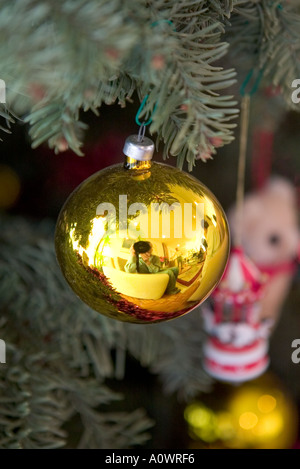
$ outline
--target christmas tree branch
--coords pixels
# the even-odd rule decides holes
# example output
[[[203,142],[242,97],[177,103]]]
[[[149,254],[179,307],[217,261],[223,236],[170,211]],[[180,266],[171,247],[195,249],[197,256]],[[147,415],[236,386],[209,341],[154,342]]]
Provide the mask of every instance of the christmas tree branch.
[[[300,76],[299,32],[300,18],[299,2],[284,2],[263,0],[256,2],[243,2],[235,7],[231,20],[231,25],[226,32],[226,37],[230,44],[231,55],[234,59],[241,75],[247,73],[252,69],[257,72],[262,72],[262,80],[265,86],[272,85],[280,89],[286,108],[297,110],[291,98],[291,85],[294,79]]]
[[[15,121],[11,115],[7,110],[5,105],[0,105],[0,117],[5,120],[5,127],[2,125],[0,125],[0,130],[3,131],[7,133],[11,133],[11,131],[10,129],[12,124],[16,122]]]
[[[232,119],[237,115],[235,99],[223,92],[236,81],[235,70],[218,65],[230,50],[234,67],[243,70],[263,70],[266,84],[280,85],[287,107],[293,107],[290,97],[291,81],[299,76],[299,7],[295,1],[282,4],[277,1],[226,1],[158,0],[139,2],[138,7],[129,0],[114,0],[108,3],[104,0],[75,0],[71,2],[24,0],[13,0],[8,3],[0,0],[0,45],[1,77],[7,84],[7,106],[31,125],[30,133],[34,148],[45,141],[57,152],[70,148],[81,156],[85,125],[79,120],[80,112],[91,110],[98,114],[102,104],[120,103],[123,107],[136,90],[141,100],[148,94],[145,116],[156,109],[150,131],[157,136],[157,142],[164,141],[164,158],[170,154],[176,156],[180,168],[186,160],[190,171],[198,158],[205,161],[215,153],[218,147],[229,143],[234,139]]]
[[[18,11],[19,0],[14,0],[2,10],[0,22],[0,37],[4,38],[9,32],[9,24],[14,20],[15,30],[9,45],[9,50],[0,50],[3,78],[8,84],[8,104],[15,110],[28,114],[25,119],[32,127],[30,133],[34,147],[45,141],[58,152],[68,147],[81,155],[82,124],[77,122],[80,110],[91,110],[97,113],[102,103],[110,104],[119,101],[123,107],[136,89],[140,95],[150,91],[149,106],[158,98],[156,116],[153,122],[153,132],[157,132],[158,139],[163,138],[172,154],[181,155],[178,159],[180,166],[186,155],[190,162],[190,169],[196,157],[206,151],[213,151],[214,145],[213,137],[217,133],[219,145],[230,142],[231,127],[227,121],[236,112],[230,97],[221,97],[218,90],[230,86],[234,74],[232,70],[225,71],[210,64],[225,54],[227,46],[220,41],[223,30],[221,20],[230,15],[234,2],[213,2],[167,1],[140,2],[138,9],[129,1],[114,0],[114,2],[77,0],[71,3],[52,2],[25,0]],[[160,126],[167,120],[167,127],[161,133]],[[173,143],[175,130],[180,136]],[[172,74],[173,85],[168,88],[169,80]],[[15,18],[20,13],[25,20]],[[175,100],[173,94],[179,91]]]

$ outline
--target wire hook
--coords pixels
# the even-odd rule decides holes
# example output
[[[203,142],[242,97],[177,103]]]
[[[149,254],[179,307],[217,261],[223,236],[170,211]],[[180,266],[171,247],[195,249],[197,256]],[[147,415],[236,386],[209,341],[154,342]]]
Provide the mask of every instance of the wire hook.
[[[145,122],[140,122],[139,117],[144,107],[149,95],[147,94],[144,98],[137,112],[135,119],[137,125],[142,126],[146,126],[152,123],[152,118],[156,110],[157,105],[155,104],[151,115],[149,119]]]

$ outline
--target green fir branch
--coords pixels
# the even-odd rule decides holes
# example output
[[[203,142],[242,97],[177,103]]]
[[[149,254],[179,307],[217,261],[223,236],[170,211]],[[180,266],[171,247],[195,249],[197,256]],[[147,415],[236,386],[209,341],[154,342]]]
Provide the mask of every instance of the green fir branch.
[[[257,1],[225,1],[163,0],[140,1],[137,5],[129,0],[98,1],[94,0],[55,1],[17,0],[0,0],[0,48],[1,78],[7,83],[9,106],[32,126],[30,134],[34,148],[46,141],[57,152],[70,148],[81,156],[85,127],[79,119],[80,112],[90,110],[97,114],[103,103],[110,105],[118,102],[123,107],[136,90],[141,100],[149,94],[145,115],[156,109],[150,131],[156,135],[157,143],[164,141],[163,155],[166,159],[169,154],[176,156],[180,168],[186,160],[191,171],[197,159],[205,160],[216,152],[217,147],[230,143],[234,138],[235,125],[232,121],[237,115],[236,98],[223,93],[226,88],[231,88],[237,79],[234,67],[238,70],[239,83],[250,69],[263,70],[264,83],[280,86],[287,108],[294,107],[290,97],[292,80],[299,76],[299,6],[296,1],[284,2],[263,0]],[[230,50],[233,68],[224,68],[224,59]],[[49,112],[53,105],[57,112]]]
[[[6,133],[11,133],[11,127],[15,122],[15,121],[12,115],[7,109],[6,105],[5,104],[1,104],[0,107],[0,115],[1,121],[5,120],[5,126],[4,126],[0,124],[0,130]]]
[[[279,87],[286,109],[298,110],[291,98],[292,90],[291,86],[294,79],[300,77],[300,56],[299,37],[300,15],[299,2],[284,2],[263,0],[255,2],[239,2],[232,15],[230,27],[226,31],[225,36],[230,44],[230,54],[239,70],[240,84],[242,84],[242,79],[252,70],[256,76],[261,72],[263,85]]]
[[[3,78],[10,86],[10,101],[17,110],[26,114],[26,121],[32,126],[30,134],[34,148],[46,141],[58,152],[68,147],[80,155],[83,138],[82,123],[78,122],[80,110],[98,112],[103,103],[110,104],[117,102],[124,106],[135,90],[142,94],[150,92],[149,105],[158,97],[156,117],[153,121],[153,130],[159,140],[163,138],[171,153],[179,156],[178,161],[181,166],[185,153],[193,165],[196,157],[206,150],[213,151],[212,137],[216,134],[224,144],[229,142],[232,128],[226,121],[236,113],[232,108],[232,99],[228,98],[226,104],[218,92],[231,85],[234,73],[211,65],[211,61],[219,60],[226,52],[226,46],[220,39],[223,32],[222,21],[230,15],[234,2],[141,1],[137,9],[131,1],[116,0],[112,2],[89,0],[76,0],[72,2],[45,1],[24,0],[18,11],[20,0],[12,0],[8,6],[1,1],[0,38],[11,34],[11,40],[5,50],[0,48]],[[173,145],[174,131],[184,136],[178,145]],[[190,107],[189,113],[180,112],[180,106],[186,106],[188,100]],[[168,131],[160,132],[160,126],[168,121]],[[173,84],[167,88],[171,72]],[[52,106],[57,107],[56,112],[49,112]],[[13,35],[9,26],[14,21]],[[65,121],[66,113],[70,121]],[[45,112],[37,113],[44,108]]]

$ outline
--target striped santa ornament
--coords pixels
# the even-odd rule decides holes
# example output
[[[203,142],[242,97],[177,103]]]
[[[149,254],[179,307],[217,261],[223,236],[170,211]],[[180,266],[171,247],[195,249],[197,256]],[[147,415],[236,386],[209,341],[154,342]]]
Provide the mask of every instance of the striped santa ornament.
[[[263,287],[266,279],[251,261],[246,257],[241,248],[237,247],[232,250],[225,273],[219,285],[212,295],[210,301],[210,306],[206,302],[203,307],[204,327],[208,336],[204,348],[204,367],[209,374],[218,380],[237,383],[247,381],[255,378],[264,372],[267,368],[269,363],[268,350],[268,341],[271,325],[270,321],[260,321],[260,302],[263,292]]]

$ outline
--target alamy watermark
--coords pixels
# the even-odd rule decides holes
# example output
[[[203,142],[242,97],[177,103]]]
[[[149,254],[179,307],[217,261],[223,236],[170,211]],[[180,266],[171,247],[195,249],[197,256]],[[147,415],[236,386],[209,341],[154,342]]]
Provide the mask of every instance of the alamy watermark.
[[[291,344],[292,348],[296,348],[295,349],[292,353],[291,358],[293,363],[297,364],[300,363],[300,339],[294,339]]]
[[[4,80],[0,79],[0,103],[6,103],[6,85]]]
[[[0,339],[0,363],[6,363],[6,346],[5,341]]]
[[[293,103],[296,104],[300,103],[300,95],[299,97],[300,91],[300,79],[294,79],[291,85],[292,88],[294,88],[296,89],[292,92],[291,97]]]
[[[141,235],[147,238],[156,238],[160,237],[167,238],[180,238],[184,237],[190,239],[197,235],[203,234],[204,224],[204,203],[182,203],[176,202],[170,205],[167,203],[158,203],[154,202],[147,205],[139,202],[133,203],[128,207],[127,202],[127,195],[119,195],[118,220],[118,230],[112,230],[110,237],[126,238],[129,234],[137,237]],[[105,202],[98,205],[96,211],[96,216],[106,216],[107,226],[117,226],[117,212],[116,207],[111,203]],[[171,223],[171,212],[173,212],[173,216],[177,223]],[[128,217],[134,217],[128,220]]]

